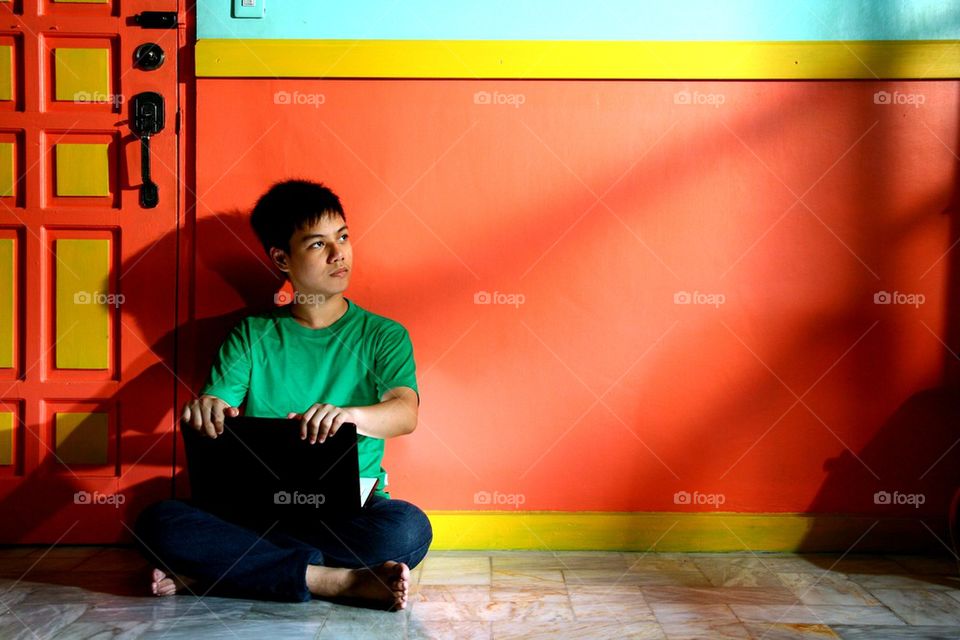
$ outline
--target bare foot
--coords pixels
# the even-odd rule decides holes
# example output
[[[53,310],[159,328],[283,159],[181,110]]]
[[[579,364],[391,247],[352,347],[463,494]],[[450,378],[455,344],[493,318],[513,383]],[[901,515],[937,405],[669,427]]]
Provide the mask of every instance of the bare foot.
[[[388,605],[392,609],[397,610],[405,608],[410,582],[410,570],[406,564],[393,561],[387,561],[380,565],[370,568],[351,569],[333,568],[314,565],[307,566],[307,583],[313,595],[326,596],[342,596],[370,600]]]
[[[169,576],[165,572],[158,568],[154,568],[151,575],[151,590],[154,595],[159,596],[165,596],[174,595],[179,589],[188,587],[190,582],[171,574]]]

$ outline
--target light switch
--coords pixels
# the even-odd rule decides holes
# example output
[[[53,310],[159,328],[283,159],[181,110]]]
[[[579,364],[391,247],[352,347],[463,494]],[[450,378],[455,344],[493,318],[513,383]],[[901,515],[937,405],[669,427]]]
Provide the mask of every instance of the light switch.
[[[233,0],[233,18],[263,18],[265,13],[265,0]]]

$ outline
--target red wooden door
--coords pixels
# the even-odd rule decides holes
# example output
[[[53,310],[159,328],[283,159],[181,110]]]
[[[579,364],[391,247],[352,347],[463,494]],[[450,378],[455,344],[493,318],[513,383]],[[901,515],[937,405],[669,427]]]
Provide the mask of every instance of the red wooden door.
[[[178,11],[178,0],[16,0],[0,3],[0,403],[0,542],[111,542],[131,539],[131,520],[145,503],[170,495],[173,448],[174,343],[179,182],[177,61],[183,28],[145,29],[133,19],[143,11]],[[165,127],[151,139],[151,167],[160,202],[154,209],[140,206],[141,145],[130,129],[131,103],[136,93],[157,92],[165,99]],[[163,63],[153,71],[134,65],[135,48],[153,41],[166,53]]]

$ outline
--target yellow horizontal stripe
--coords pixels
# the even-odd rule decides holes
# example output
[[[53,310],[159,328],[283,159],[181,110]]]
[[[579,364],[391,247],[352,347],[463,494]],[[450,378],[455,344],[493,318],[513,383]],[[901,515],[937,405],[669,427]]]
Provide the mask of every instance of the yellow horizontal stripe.
[[[938,550],[940,543],[918,520],[805,514],[677,513],[669,512],[627,513],[562,512],[433,511],[427,513],[433,528],[434,538],[431,548],[441,550],[509,550],[516,549],[549,551],[574,550],[688,552],[726,552],[730,551],[805,552],[847,551],[856,544],[856,551]]]
[[[370,77],[393,78],[559,78],[628,79],[867,79],[960,78],[960,40],[908,41],[692,42],[400,40],[319,40],[205,39],[196,44],[196,74],[201,77]]]

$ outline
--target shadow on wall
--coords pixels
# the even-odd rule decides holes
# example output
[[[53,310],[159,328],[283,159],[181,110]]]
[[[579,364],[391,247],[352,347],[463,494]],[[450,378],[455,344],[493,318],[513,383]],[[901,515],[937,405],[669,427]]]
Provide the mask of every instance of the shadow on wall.
[[[838,507],[848,495],[848,487],[861,485],[866,476],[873,488],[857,499],[864,506],[856,515],[816,518],[799,547],[800,551],[881,552],[890,553],[923,552],[950,556],[960,564],[960,531],[956,531],[955,495],[960,489],[960,361],[960,259],[956,245],[960,237],[960,169],[954,167],[953,194],[941,214],[949,217],[948,251],[943,258],[947,265],[944,290],[943,371],[939,386],[923,390],[909,397],[882,425],[870,442],[858,452],[844,451],[842,455],[824,461],[827,476],[807,512],[818,514],[843,514]],[[836,558],[822,558],[824,568],[830,568]],[[852,519],[859,523],[860,527],[838,526]],[[885,361],[880,358],[863,366]]]

